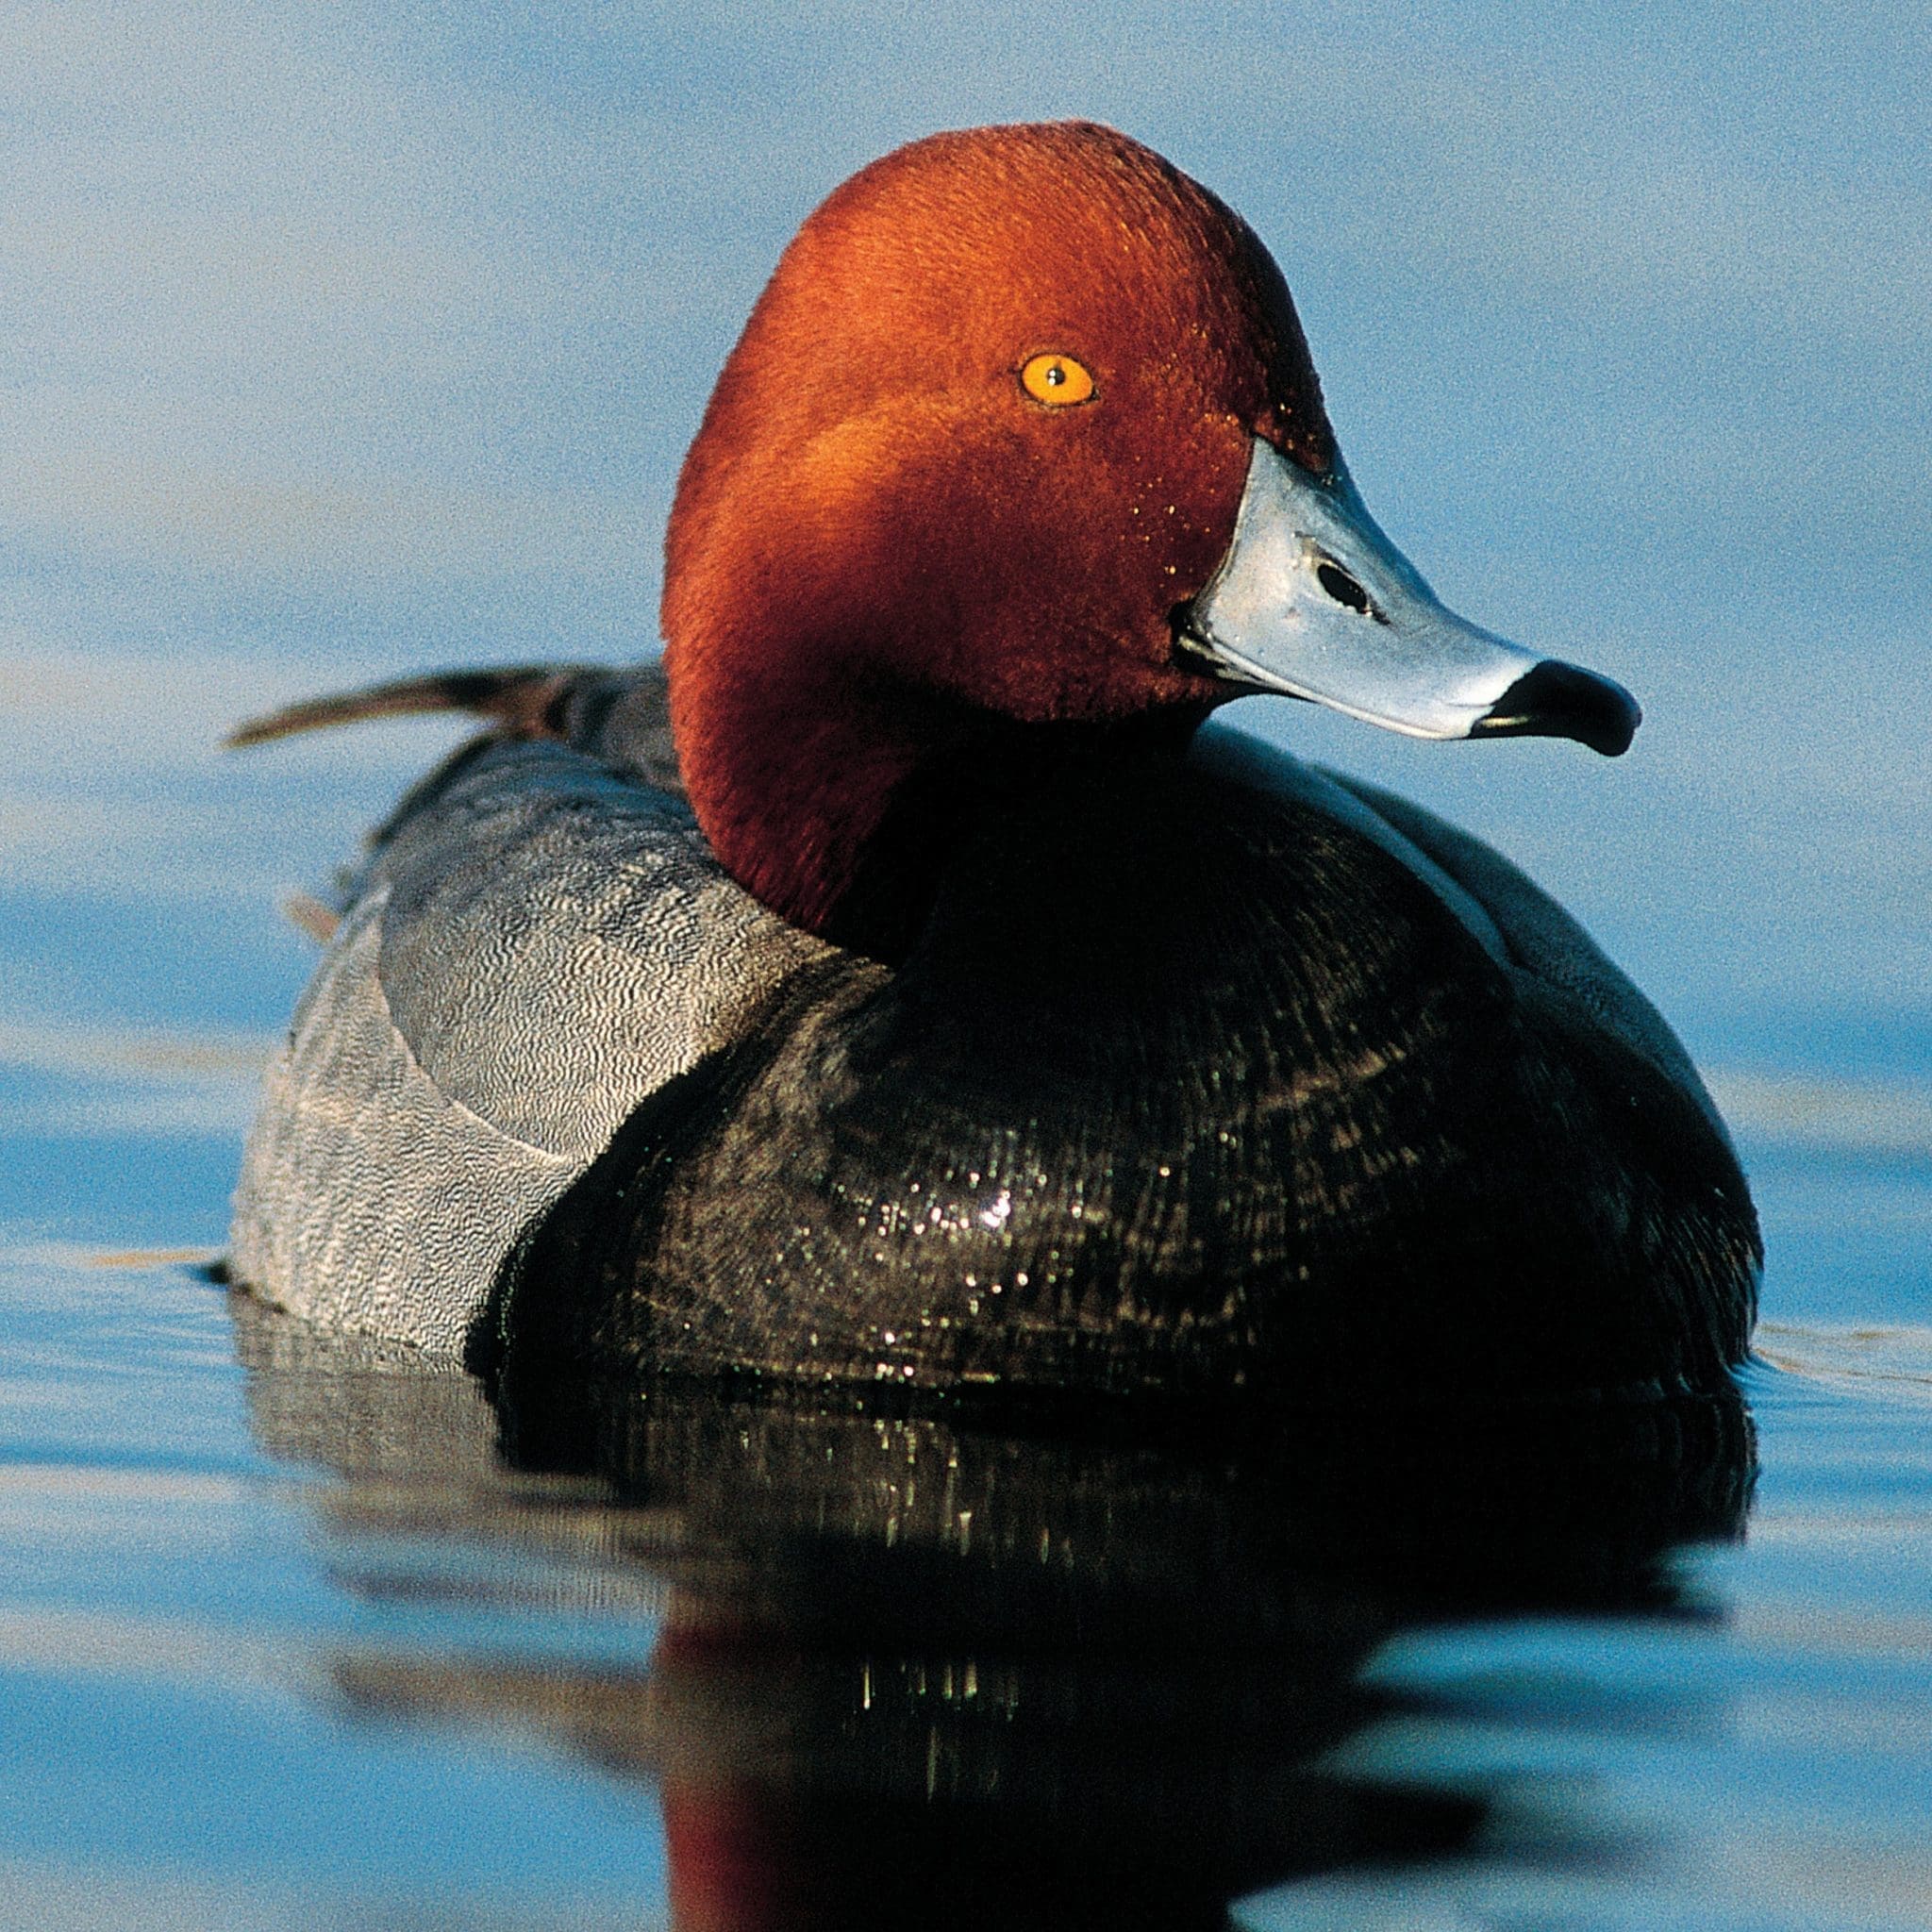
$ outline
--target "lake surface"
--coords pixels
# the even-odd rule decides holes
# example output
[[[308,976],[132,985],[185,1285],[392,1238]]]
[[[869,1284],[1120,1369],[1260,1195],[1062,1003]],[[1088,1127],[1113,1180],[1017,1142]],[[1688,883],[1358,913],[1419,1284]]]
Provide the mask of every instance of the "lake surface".
[[[0,22],[0,1923],[24,1927],[715,1927],[801,1923],[1312,1927],[1881,1927],[1932,1925],[1932,802],[1924,716],[1932,622],[1932,95],[1924,9],[1682,8],[1631,28],[1614,9],[1105,6],[1057,22],[1005,4],[735,8],[201,5],[140,12],[81,0]],[[932,127],[1079,112],[1145,137],[1238,205],[1282,259],[1368,504],[1458,609],[1626,681],[1649,713],[1631,755],[1609,766],[1567,744],[1416,747],[1296,707],[1243,706],[1253,728],[1418,798],[1500,844],[1578,913],[1681,1030],[1739,1134],[1770,1253],[1748,1407],[1505,1432],[1398,1414],[1304,1431],[1287,1460],[1216,1442],[1070,1441],[663,1404],[504,1456],[475,1386],[269,1320],[210,1281],[255,1085],[314,957],[276,897],[314,890],[450,731],[408,724],[224,758],[219,733],[280,701],[435,665],[639,656],[653,646],[657,545],[678,459],[739,322],[797,219],[852,167]]]

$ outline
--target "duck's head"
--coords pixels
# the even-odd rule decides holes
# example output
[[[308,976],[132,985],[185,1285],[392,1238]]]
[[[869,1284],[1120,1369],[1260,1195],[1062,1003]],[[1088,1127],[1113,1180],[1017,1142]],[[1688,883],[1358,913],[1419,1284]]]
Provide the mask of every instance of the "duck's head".
[[[1613,755],[1625,748],[1639,714],[1619,686],[1503,641],[1450,614],[1369,517],[1346,475],[1289,292],[1273,258],[1239,216],[1145,146],[1093,124],[1049,124],[944,134],[904,147],[854,175],[813,213],[786,252],[726,365],[681,477],[668,541],[663,622],[680,758],[700,821],[727,867],[770,906],[837,938],[908,783],[939,754],[968,757],[980,726],[1195,719],[1231,697],[1266,691],[1309,698],[1416,737],[1562,734]]]

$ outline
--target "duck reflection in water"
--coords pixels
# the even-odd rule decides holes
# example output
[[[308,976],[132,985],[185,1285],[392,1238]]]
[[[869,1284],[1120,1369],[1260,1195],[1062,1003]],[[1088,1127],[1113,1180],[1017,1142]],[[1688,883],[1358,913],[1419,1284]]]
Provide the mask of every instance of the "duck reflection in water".
[[[1671,1554],[1682,1541],[1739,1533],[1754,1471],[1749,1416],[1736,1395],[1485,1415],[1404,1407],[1279,1423],[1261,1440],[1191,1424],[1156,1433],[1131,1418],[1031,1429],[967,1415],[802,1406],[695,1389],[482,1385],[377,1342],[322,1332],[238,1296],[233,1307],[255,1430],[270,1454],[323,1465],[340,1479],[314,1491],[346,1589],[393,1592],[396,1552],[470,1543],[491,1558],[449,1585],[512,1614],[536,1568],[551,1607],[575,1577],[587,1614],[629,1602],[657,1617],[647,1666],[344,1649],[332,1674],[351,1704],[392,1715],[512,1722],[659,1793],[678,1932],[862,1926],[1223,1926],[1234,1897],[1315,1871],[1456,1856],[1491,1816],[1493,1793],[1350,1779],[1331,1757],[1394,1701],[1363,1682],[1363,1662],[1394,1633],[1466,1618],[1548,1611],[1685,1615]]]

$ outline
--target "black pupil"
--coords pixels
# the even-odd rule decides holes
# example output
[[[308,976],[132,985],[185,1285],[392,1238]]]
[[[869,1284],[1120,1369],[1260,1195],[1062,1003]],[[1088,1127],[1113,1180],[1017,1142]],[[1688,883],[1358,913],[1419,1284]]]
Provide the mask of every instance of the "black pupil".
[[[1049,364],[1044,374],[1044,380],[1050,386],[1058,386],[1065,382],[1067,378],[1063,366],[1057,362]]]
[[[1324,560],[1317,565],[1316,575],[1324,590],[1336,601],[1362,614],[1369,614],[1370,601],[1365,591],[1354,578],[1333,562]]]

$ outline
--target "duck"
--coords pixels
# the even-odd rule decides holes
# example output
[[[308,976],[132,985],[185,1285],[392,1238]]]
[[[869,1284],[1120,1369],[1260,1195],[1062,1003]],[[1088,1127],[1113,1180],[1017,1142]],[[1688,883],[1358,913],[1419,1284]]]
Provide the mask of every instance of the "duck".
[[[977,1402],[1018,1412],[1417,1400],[1586,1401],[1724,1390],[1747,1353],[1763,1253],[1748,1189],[1720,1114],[1671,1028],[1575,922],[1498,853],[1408,801],[1264,743],[1215,714],[1260,694],[1314,703],[1421,740],[1557,736],[1617,757],[1641,715],[1613,679],[1514,644],[1451,613],[1371,517],[1344,465],[1286,280],[1253,228],[1149,146],[1097,123],[1060,122],[944,132],[888,153],[834,190],[786,248],[724,366],[681,472],[666,534],[661,658],[625,669],[568,662],[429,675],[292,708],[241,728],[238,743],[357,719],[452,708],[483,723],[372,835],[263,1091],[235,1197],[228,1268],[239,1287],[316,1324],[454,1357],[524,1391],[698,1382],[860,1402]]]

